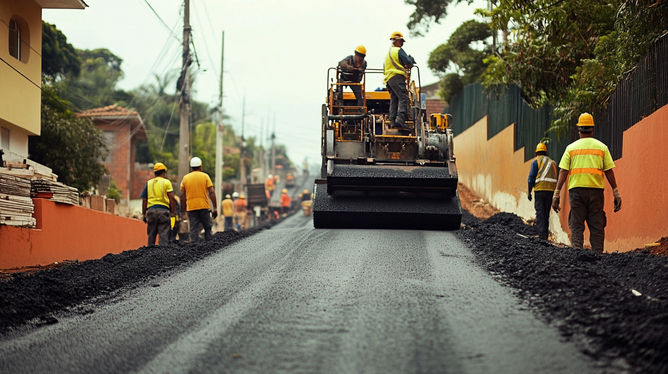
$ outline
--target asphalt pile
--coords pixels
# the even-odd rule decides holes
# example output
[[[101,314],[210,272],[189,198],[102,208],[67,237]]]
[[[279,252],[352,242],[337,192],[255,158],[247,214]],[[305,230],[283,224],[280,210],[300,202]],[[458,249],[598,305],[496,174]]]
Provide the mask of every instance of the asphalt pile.
[[[597,253],[590,250],[556,246],[548,242],[528,235],[534,227],[523,225],[520,218],[507,213],[499,213],[485,221],[475,222],[475,217],[463,215],[465,226],[459,235],[470,244],[480,264],[501,281],[514,289],[519,298],[533,307],[540,318],[557,327],[565,338],[574,342],[584,353],[593,357],[603,366],[634,373],[668,373],[668,257],[652,255],[649,251],[618,253]]]
[[[66,312],[86,314],[94,311],[93,305],[81,305],[91,301],[111,297],[119,290],[133,286],[179,267],[185,266],[239,240],[259,232],[262,228],[254,228],[238,232],[221,232],[214,234],[212,240],[195,244],[178,243],[165,246],[148,246],[126,251],[119,254],[108,254],[100,259],[72,263],[61,268],[46,269],[32,274],[15,273],[10,277],[0,280],[0,335],[23,325],[32,326],[57,323],[56,312]]]

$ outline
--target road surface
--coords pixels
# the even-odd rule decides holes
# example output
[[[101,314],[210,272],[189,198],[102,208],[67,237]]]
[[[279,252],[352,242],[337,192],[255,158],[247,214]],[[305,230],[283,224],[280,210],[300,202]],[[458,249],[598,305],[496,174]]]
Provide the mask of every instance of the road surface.
[[[59,317],[59,323],[0,339],[0,373],[350,373],[569,373],[598,372],[594,364],[571,344],[561,341],[557,331],[541,322],[506,289],[474,263],[474,256],[453,232],[366,230],[314,230],[310,218],[298,213],[274,228],[243,240],[184,269],[150,281],[94,308],[96,312],[82,316]]]

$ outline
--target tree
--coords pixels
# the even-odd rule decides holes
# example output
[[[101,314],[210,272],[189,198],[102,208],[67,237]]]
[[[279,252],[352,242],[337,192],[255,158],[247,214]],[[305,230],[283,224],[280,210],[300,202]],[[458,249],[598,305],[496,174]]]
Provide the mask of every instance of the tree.
[[[29,148],[30,158],[53,169],[59,181],[67,185],[75,187],[80,191],[85,191],[97,185],[100,179],[107,171],[100,161],[106,154],[106,150],[103,133],[94,126],[90,120],[83,118],[77,118],[73,112],[66,108],[68,104],[59,99],[54,89],[44,85],[42,97],[41,120],[41,135],[29,137]]]
[[[426,32],[429,30],[429,27],[432,22],[438,23],[447,16],[447,9],[449,5],[455,5],[464,2],[470,5],[474,0],[405,0],[405,3],[409,5],[415,6],[415,11],[411,14],[407,26],[413,35],[418,36],[424,35],[422,29]]]
[[[465,22],[453,32],[447,43],[441,45],[431,52],[428,61],[429,68],[442,78],[440,86],[440,94],[445,101],[450,101],[451,97],[460,92],[465,85],[475,82],[485,71],[486,66],[483,61],[491,52],[491,46],[485,42],[491,37],[491,30],[488,24],[472,20]],[[472,49],[472,44],[479,42],[483,43],[483,50]],[[451,70],[455,71],[447,74]]]
[[[42,74],[48,78],[55,80],[62,78],[65,74],[75,78],[80,74],[81,66],[81,60],[72,45],[68,43],[65,35],[53,25],[42,21]]]

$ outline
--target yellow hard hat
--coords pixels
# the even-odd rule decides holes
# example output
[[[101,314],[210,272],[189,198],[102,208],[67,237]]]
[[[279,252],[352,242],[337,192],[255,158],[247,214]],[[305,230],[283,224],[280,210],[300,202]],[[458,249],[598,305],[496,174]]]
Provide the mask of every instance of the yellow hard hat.
[[[591,114],[587,113],[582,113],[579,117],[578,121],[577,126],[584,127],[591,127],[595,126],[594,122],[593,117]]]
[[[282,193],[287,193],[287,189],[283,188],[285,189],[282,189]]]
[[[547,152],[547,148],[545,144],[541,142],[540,144],[539,142],[536,148],[535,152],[541,152],[539,151],[546,152]]]
[[[394,31],[396,32],[393,32],[390,38],[390,40],[394,41],[395,40],[403,40],[405,43],[405,39],[403,37],[402,33],[398,31]]]
[[[241,194],[239,198],[241,199],[245,199],[245,195],[243,194]]]
[[[360,45],[355,48],[355,52],[362,55],[362,56],[366,56],[366,48],[362,45]]]
[[[166,166],[162,163],[156,163],[153,168],[153,170],[154,172],[162,170],[167,170]]]
[[[306,188],[303,192],[303,194],[308,194],[308,190]]]

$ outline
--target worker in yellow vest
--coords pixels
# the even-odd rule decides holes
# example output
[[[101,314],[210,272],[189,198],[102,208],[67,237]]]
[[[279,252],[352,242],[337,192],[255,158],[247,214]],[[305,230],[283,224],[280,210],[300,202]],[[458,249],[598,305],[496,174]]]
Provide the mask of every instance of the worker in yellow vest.
[[[584,239],[583,235],[585,220],[590,232],[590,241],[592,250],[600,252],[604,251],[604,229],[606,225],[606,216],[604,210],[604,199],[605,177],[608,181],[612,189],[614,198],[614,212],[619,212],[622,202],[613,170],[615,166],[607,146],[593,137],[594,123],[592,115],[588,113],[582,113],[579,118],[577,125],[580,139],[568,145],[558,166],[561,170],[553,197],[552,207],[556,211],[560,211],[560,190],[568,177],[569,200],[571,207],[569,215],[569,227],[571,231],[571,240],[573,247],[583,248]]]
[[[142,202],[142,208],[143,220],[147,225],[148,245],[155,245],[156,239],[158,235],[159,245],[163,246],[168,244],[170,239],[171,223],[171,217],[175,215],[176,204],[172,184],[166,177],[167,167],[162,163],[156,163],[153,168],[155,178],[149,180],[144,187],[140,195]]]
[[[553,195],[557,182],[557,167],[555,162],[548,157],[547,146],[542,142],[537,145],[535,152],[537,158],[532,162],[528,180],[528,200],[532,201],[532,190],[535,191],[535,197],[534,204],[536,212],[536,219],[539,236],[542,240],[547,240],[549,232],[549,222],[550,208]]]
[[[402,48],[405,41],[401,32],[393,32],[391,36],[392,45],[386,56],[383,67],[384,71],[384,81],[390,94],[390,110],[389,119],[391,127],[396,128],[405,133],[410,133],[412,130],[404,123],[409,119],[408,112],[408,100],[407,81],[412,67],[415,63],[414,59],[405,52]]]
[[[232,231],[234,228],[233,220],[234,214],[234,203],[230,195],[228,193],[222,203],[222,211],[224,218],[224,231]]]

